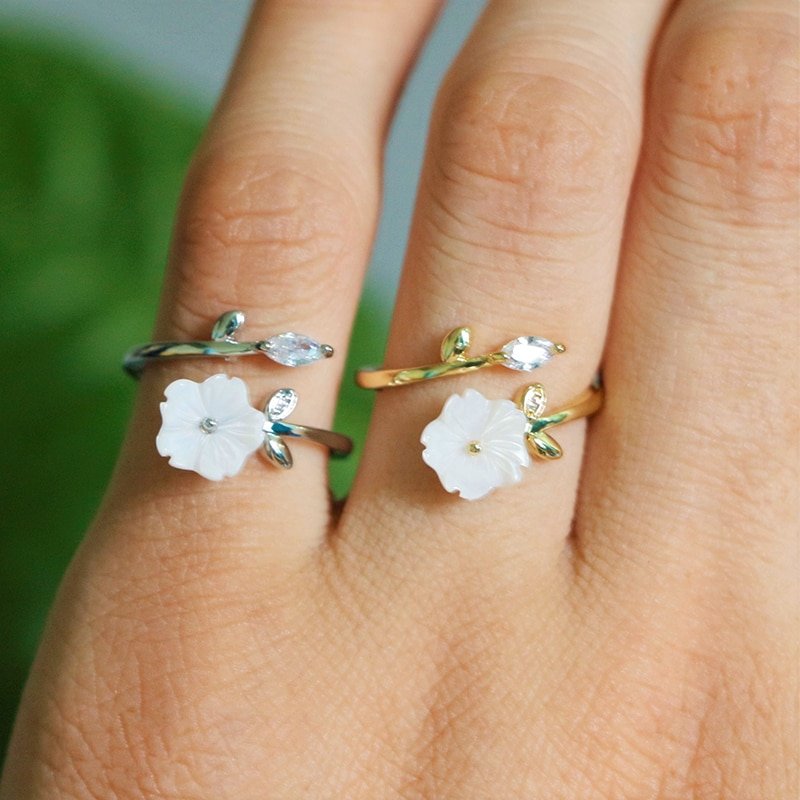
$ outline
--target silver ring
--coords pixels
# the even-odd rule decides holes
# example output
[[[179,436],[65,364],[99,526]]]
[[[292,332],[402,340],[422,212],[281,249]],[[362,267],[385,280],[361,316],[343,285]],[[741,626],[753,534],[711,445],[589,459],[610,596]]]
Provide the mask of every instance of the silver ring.
[[[263,340],[244,342],[237,341],[234,334],[244,326],[245,315],[242,311],[234,310],[223,313],[214,324],[209,341],[176,342],[172,341],[154,342],[134,347],[123,358],[123,369],[134,378],[138,378],[147,364],[151,362],[174,358],[218,357],[225,358],[262,354],[279,364],[292,367],[306,365],[334,355],[334,348],[330,345],[321,343],[306,335],[293,332],[280,333]]]

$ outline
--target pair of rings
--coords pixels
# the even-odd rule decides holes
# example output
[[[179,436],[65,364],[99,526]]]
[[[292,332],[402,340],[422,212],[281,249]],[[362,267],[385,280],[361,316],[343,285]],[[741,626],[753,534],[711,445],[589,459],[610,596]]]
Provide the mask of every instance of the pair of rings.
[[[473,388],[448,397],[440,415],[422,430],[422,460],[436,472],[444,488],[466,499],[477,499],[502,486],[518,483],[532,459],[552,460],[562,456],[562,448],[549,432],[554,426],[595,413],[603,403],[603,393],[599,379],[564,408],[546,414],[547,392],[541,383],[527,384],[514,399],[489,399]],[[326,446],[334,456],[345,456],[352,451],[352,441],[342,434],[286,421],[299,401],[295,390],[280,388],[267,399],[262,411],[251,406],[243,380],[216,373],[201,383],[185,379],[174,380],[165,390],[166,402],[161,403],[162,426],[155,440],[158,451],[174,467],[193,471],[213,481],[237,474],[251,454],[260,448],[271,463],[283,468],[291,468],[293,461],[286,439],[304,439]],[[176,358],[215,357],[227,359],[260,354],[287,368],[308,365],[335,355],[333,348],[307,336],[288,331],[263,340],[241,343],[235,336],[246,320],[243,311],[231,311],[221,315],[213,327],[210,341],[157,342],[135,347],[124,358],[124,369],[136,378],[148,363]],[[484,356],[470,355],[471,329],[461,326],[448,333],[441,346],[439,362],[410,369],[359,369],[356,380],[361,388],[376,389],[411,385],[419,382],[468,373],[494,365],[529,373],[565,351],[564,345],[537,336],[523,336]]]

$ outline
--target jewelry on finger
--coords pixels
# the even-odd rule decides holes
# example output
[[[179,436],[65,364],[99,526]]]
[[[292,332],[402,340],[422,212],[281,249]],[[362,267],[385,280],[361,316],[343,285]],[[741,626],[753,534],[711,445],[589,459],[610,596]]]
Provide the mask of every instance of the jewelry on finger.
[[[404,385],[470,372],[490,366],[500,366],[521,371],[530,371],[541,366],[556,355],[566,351],[565,345],[535,336],[521,336],[506,343],[500,350],[481,356],[470,356],[471,331],[469,327],[454,328],[444,339],[440,349],[441,362],[424,366],[399,369],[362,369],[357,372],[356,381],[361,388],[378,389]]]
[[[560,410],[544,415],[547,399],[544,387],[538,383],[527,386],[517,395],[517,403],[525,415],[527,421],[525,433],[529,450],[537,459],[552,460],[562,457],[563,452],[559,444],[547,431],[551,428],[570,421],[590,416],[600,410],[604,401],[604,392],[599,374],[590,386]]]
[[[462,394],[453,394],[446,401],[440,415],[426,426],[421,435],[423,461],[435,471],[445,490],[468,500],[480,499],[499,487],[520,483],[524,469],[530,466],[531,458],[550,460],[560,458],[563,453],[561,446],[548,432],[552,427],[595,413],[603,404],[603,391],[599,379],[561,410],[545,415],[547,399],[544,387],[539,382],[523,388],[514,402],[506,399],[490,400],[474,389],[468,389]]]
[[[305,439],[327,447],[334,456],[347,456],[352,450],[352,439],[338,433],[285,421],[297,405],[298,395],[293,389],[283,388],[271,394],[262,411],[250,406],[246,384],[240,379],[217,373],[200,383],[183,378],[169,383],[164,392],[167,401],[160,404],[162,424],[156,439],[158,454],[169,458],[169,464],[175,468],[195,471],[203,477],[215,481],[238,474],[251,454],[260,448],[270,462],[284,469],[292,468],[293,459],[286,440],[292,438]]]
[[[334,355],[332,345],[322,344],[310,337],[293,332],[283,332],[262,340],[246,342],[237,341],[235,334],[244,326],[245,314],[240,310],[224,312],[213,325],[210,341],[195,341],[181,342],[169,341],[148,343],[131,349],[124,357],[123,364],[125,371],[138,378],[147,363],[175,358],[217,357],[226,358],[262,354],[279,364],[291,367],[306,365]]]

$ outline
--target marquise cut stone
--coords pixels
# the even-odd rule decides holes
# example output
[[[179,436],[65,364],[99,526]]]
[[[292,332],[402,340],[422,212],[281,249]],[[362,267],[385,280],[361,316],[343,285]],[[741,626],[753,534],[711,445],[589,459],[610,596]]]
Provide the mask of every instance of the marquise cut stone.
[[[555,345],[552,341],[538,337],[520,337],[506,344],[501,351],[505,358],[503,365],[509,368],[521,371],[530,371],[541,366],[552,358],[558,352]]]
[[[322,344],[307,336],[292,332],[285,332],[269,338],[265,343],[264,350],[268,357],[282,365],[292,367],[310,364],[326,357],[325,349]]]

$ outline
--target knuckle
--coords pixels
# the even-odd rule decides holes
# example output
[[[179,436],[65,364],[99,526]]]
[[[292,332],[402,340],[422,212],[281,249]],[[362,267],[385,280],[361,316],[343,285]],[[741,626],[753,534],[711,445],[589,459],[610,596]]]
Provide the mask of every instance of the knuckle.
[[[733,798],[749,796],[768,797],[783,796],[780,787],[780,756],[792,725],[785,710],[791,686],[784,671],[775,667],[775,656],[758,651],[745,643],[738,646],[736,652],[721,654],[710,658],[706,655],[700,656],[701,662],[693,667],[698,676],[712,668],[717,676],[712,680],[705,678],[705,685],[698,690],[699,679],[685,694],[699,697],[699,701],[684,705],[681,711],[688,716],[689,724],[682,744],[684,753],[682,775],[684,786],[695,790],[698,796]]]
[[[450,79],[438,102],[433,141],[435,195],[455,214],[468,217],[469,223],[481,222],[514,231],[532,230],[541,225],[564,226],[563,211],[580,215],[589,224],[603,216],[604,205],[596,201],[601,192],[608,191],[609,181],[626,188],[636,130],[631,111],[618,92],[593,80],[574,65],[557,64],[530,70],[512,62],[483,65],[477,73],[460,80]]]
[[[325,303],[344,271],[338,268],[358,247],[362,205],[356,201],[357,193],[337,167],[314,155],[273,153],[247,157],[212,156],[196,162],[190,175],[176,230],[174,254],[182,304],[204,321],[217,314],[219,308],[235,307],[248,297],[268,298],[273,306],[293,308],[312,302]]]
[[[606,767],[593,776],[599,786],[625,781],[632,787],[655,787],[648,796],[663,798],[683,797],[710,798],[774,797],[783,796],[777,788],[776,771],[791,724],[786,700],[794,684],[773,643],[750,627],[744,636],[718,631],[714,637],[698,633],[717,628],[709,611],[687,611],[665,620],[655,640],[651,635],[643,647],[642,632],[653,624],[649,611],[640,618],[617,623],[618,631],[593,665],[588,686],[570,685],[570,692],[583,691],[583,718],[594,718],[593,728],[605,732],[601,738],[590,736],[585,740],[588,750],[578,750],[592,762]],[[736,605],[725,604],[725,610],[738,613]],[[630,586],[626,586],[625,595],[629,600]],[[640,796],[640,792],[631,790],[631,796]]]
[[[798,120],[800,116],[796,92],[797,70],[793,59],[797,49],[796,20],[789,26],[782,17],[753,11],[737,11],[715,20],[713,25],[699,25],[673,42],[660,69],[662,99],[656,126],[660,133],[659,170],[676,192],[703,193],[704,205],[712,205],[728,219],[732,211],[748,222],[785,213],[796,204],[798,164]]]

